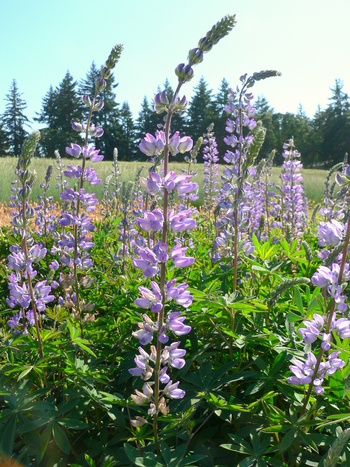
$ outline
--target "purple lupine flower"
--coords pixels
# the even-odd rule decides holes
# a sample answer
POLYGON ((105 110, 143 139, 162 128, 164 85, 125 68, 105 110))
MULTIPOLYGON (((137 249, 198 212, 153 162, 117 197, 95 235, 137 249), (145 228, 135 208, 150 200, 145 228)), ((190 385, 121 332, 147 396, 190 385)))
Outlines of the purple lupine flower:
POLYGON ((344 225, 338 221, 333 219, 329 222, 321 222, 318 227, 318 231, 320 239, 318 243, 321 246, 330 246, 332 247, 337 246, 342 239, 344 229, 344 225))
POLYGON ((189 208, 188 210, 184 210, 177 213, 172 210, 169 211, 168 218, 170 224, 170 228, 175 232, 180 232, 192 229, 196 227, 196 220, 191 217, 192 212, 189 208))
POLYGON ((175 300, 176 303, 184 307, 184 308, 188 308, 191 304, 193 300, 193 297, 188 290, 187 292, 188 284, 182 283, 175 287, 176 279, 174 279, 166 283, 166 296, 168 300, 175 300))
POLYGON ((135 219, 135 223, 143 230, 147 232, 152 231, 158 231, 162 229, 164 220, 163 215, 163 213, 158 209, 156 209, 152 211, 154 212, 145 211, 143 212, 144 218, 137 218, 135 219))
POLYGON ((186 320, 185 316, 181 316, 181 312, 172 312, 168 315, 167 320, 167 326, 175 335, 180 336, 188 334, 191 330, 191 327, 182 323, 186 320))
POLYGON ((172 399, 180 399, 184 397, 186 392, 178 388, 179 382, 172 383, 172 381, 170 380, 163 390, 163 393, 172 399))
POLYGON ((162 363, 166 363, 170 366, 174 368, 179 369, 183 368, 185 365, 185 361, 182 357, 186 356, 186 350, 184 349, 179 349, 180 341, 176 341, 178 342, 174 342, 169 346, 165 346, 163 350, 162 357, 162 363))
POLYGON ((159 313, 162 308, 162 297, 160 289, 157 282, 151 281, 152 291, 144 287, 139 287, 139 290, 142 296, 142 298, 137 299, 134 301, 135 305, 141 308, 147 309, 151 307, 151 311, 154 313, 159 313))
POLYGON ((66 153, 76 158, 78 158, 80 155, 82 151, 82 148, 78 145, 74 143, 71 143, 71 147, 66 147, 66 153))
POLYGON ((165 136, 163 131, 156 132, 156 137, 148 133, 147 133, 145 138, 141 141, 139 145, 139 149, 145 154, 150 157, 160 154, 163 152, 165 145, 165 136))
POLYGON ((155 253, 147 247, 143 249, 139 249, 138 253, 139 259, 133 259, 132 264, 137 268, 142 269, 144 277, 153 277, 157 274, 159 270, 158 265, 158 259, 155 253))
POLYGON ((186 257, 185 254, 188 248, 189 247, 182 247, 179 245, 174 246, 169 253, 169 257, 173 260, 173 264, 177 267, 181 268, 191 266, 194 262, 194 258, 192 257, 186 257))
POLYGON ((294 149, 294 141, 293 138, 283 145, 284 152, 282 154, 285 160, 282 166, 282 172, 281 177, 282 185, 283 211, 282 215, 284 224, 290 226, 293 236, 297 236, 303 233, 307 223, 308 213, 308 204, 304 192, 302 175, 299 173, 303 165, 296 159, 300 157, 300 153, 294 149))
POLYGON ((144 322, 139 322, 137 323, 139 328, 139 330, 132 333, 132 335, 138 339, 139 339, 141 345, 146 345, 150 343, 153 339, 153 337, 154 333, 158 331, 158 325, 151 320, 148 316, 149 315, 143 314, 144 322))
POLYGON ((155 195, 160 190, 162 182, 161 178, 158 173, 154 172, 150 172, 147 178, 147 179, 140 177, 140 185, 145 189, 148 194, 155 195))

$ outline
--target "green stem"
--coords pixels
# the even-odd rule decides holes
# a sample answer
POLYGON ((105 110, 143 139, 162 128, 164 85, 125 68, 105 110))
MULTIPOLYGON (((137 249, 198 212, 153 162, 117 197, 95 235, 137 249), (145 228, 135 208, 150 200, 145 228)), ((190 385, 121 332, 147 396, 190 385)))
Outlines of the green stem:
MULTIPOLYGON (((166 262, 161 263, 160 284, 162 299, 162 307, 158 317, 157 349, 154 376, 154 395, 155 413, 153 421, 153 430, 155 443, 157 452, 160 453, 159 439, 158 434, 158 416, 159 410, 158 408, 160 396, 159 377, 161 362, 161 357, 162 345, 159 339, 159 334, 162 328, 164 322, 165 300, 165 288, 166 266, 166 262)), ((168 173, 169 157, 169 146, 170 126, 172 117, 172 113, 168 112, 165 128, 164 168, 164 179, 168 173)), ((164 220, 162 234, 162 241, 165 245, 167 242, 168 216, 168 192, 164 186, 163 191, 164 202, 163 200, 163 216, 164 220)), ((174 95, 174 100, 176 99, 182 83, 179 83, 174 95)))

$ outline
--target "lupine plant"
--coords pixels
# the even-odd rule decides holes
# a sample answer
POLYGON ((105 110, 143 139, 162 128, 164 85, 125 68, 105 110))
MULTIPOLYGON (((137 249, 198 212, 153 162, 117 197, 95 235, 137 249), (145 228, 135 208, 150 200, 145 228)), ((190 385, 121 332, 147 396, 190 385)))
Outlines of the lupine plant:
MULTIPOLYGON (((87 123, 73 122, 72 126, 73 130, 84 134, 84 143, 82 147, 72 142, 70 147, 66 147, 66 153, 75 158, 83 155, 81 167, 68 165, 63 174, 67 177, 76 180, 78 187, 74 189, 65 187, 60 196, 63 201, 70 204, 71 208, 70 212, 63 212, 58 222, 61 226, 66 228, 71 227, 71 231, 64 233, 59 243, 61 251, 56 248, 51 253, 59 253, 59 259, 66 266, 72 269, 72 273, 69 272, 74 291, 71 297, 76 309, 82 327, 83 319, 80 293, 79 276, 78 272, 88 270, 93 264, 88 252, 94 245, 89 236, 94 227, 87 214, 94 211, 98 200, 91 194, 87 193, 84 188, 84 182, 89 182, 92 187, 102 183, 93 168, 86 168, 86 161, 97 162, 103 160, 103 156, 93 146, 89 146, 89 136, 96 138, 102 137, 103 133, 102 127, 91 124, 91 117, 93 112, 102 110, 104 104, 102 100, 97 100, 98 94, 105 89, 107 80, 120 57, 123 47, 122 45, 117 45, 112 50, 105 64, 101 69, 100 75, 95 82, 95 93, 92 98, 84 93, 82 101, 89 109, 89 113, 87 123)), ((63 181, 60 186, 63 188, 63 181)))
POLYGON ((216 241, 216 246, 226 245, 226 251, 230 251, 233 258, 234 277, 233 282, 233 291, 236 292, 237 284, 238 244, 240 237, 240 228, 245 222, 244 215, 239 219, 240 202, 244 194, 244 184, 248 177, 250 168, 252 167, 264 140, 266 130, 254 120, 255 109, 251 103, 253 96, 248 90, 258 81, 281 74, 277 71, 269 70, 255 73, 249 78, 247 74, 240 76, 241 88, 237 87, 236 91, 230 90, 230 102, 225 110, 232 115, 234 119, 228 118, 226 125, 226 130, 228 134, 224 140, 234 151, 227 150, 224 157, 224 161, 232 166, 226 166, 223 175, 223 180, 218 207, 226 210, 224 218, 219 223, 225 227, 223 234, 216 241), (227 248, 227 245, 233 243, 232 247, 227 248))
MULTIPOLYGON (((273 156, 254 165, 265 131, 255 122, 250 90, 255 81, 278 73, 269 71, 242 77, 239 89, 231 92, 226 141, 232 149, 226 155, 221 194, 215 192, 217 157, 213 130, 209 127, 204 137, 205 182, 203 211, 176 204, 198 190, 191 173, 195 156, 192 138, 176 132, 174 113, 186 111, 187 99, 180 94, 182 85, 193 77, 193 67, 236 23, 230 15, 215 25, 189 54, 188 63, 176 67, 178 83, 174 97, 160 91, 154 98, 154 111, 165 114, 164 124, 140 140, 140 150, 151 162, 148 176, 140 177, 142 166, 135 162, 136 182, 123 181, 115 154, 113 170, 105 200, 111 216, 97 220, 90 215, 98 199, 85 191, 87 181, 96 186, 100 181, 87 159, 97 160, 102 157, 89 143, 90 136, 102 136, 102 128, 74 121, 73 128, 84 133, 81 144, 68 146, 67 157, 84 157, 80 167, 56 154, 57 179, 61 207, 58 228, 41 235, 34 223, 35 207, 30 201, 35 178, 33 157, 40 133, 34 132, 23 146, 11 190, 12 228, 0 226, 0 464, 14 461, 24 466, 129 467, 185 467, 190 464, 205 467, 265 466, 270 467, 347 467, 350 461, 349 430, 350 371, 349 348, 350 330, 348 290, 350 222, 348 216, 350 169, 345 162, 327 176, 324 209, 317 218, 317 227, 310 222, 296 234, 289 216, 283 227, 280 203, 270 178, 273 156), (175 161, 180 152, 189 162, 182 174, 170 170, 170 157, 175 161), (211 233, 215 216, 217 261, 212 261, 211 233), (239 262, 235 269, 235 239, 239 262), (52 245, 50 263, 46 249, 52 245)), ((295 222, 307 223, 297 205, 297 192, 290 189, 300 183, 294 164, 284 168, 282 192, 295 222)), ((102 69, 94 96, 82 97, 91 114, 102 106, 96 95, 122 50, 117 47, 102 69)), ((285 150, 296 157, 289 143, 285 150)), ((48 190, 48 172, 43 189, 48 190)))
MULTIPOLYGON (((197 189, 197 184, 190 182, 192 175, 176 175, 174 171, 168 172, 169 154, 174 155, 192 150, 193 140, 187 136, 181 137, 177 130, 172 136, 170 130, 173 113, 185 110, 187 103, 186 97, 178 98, 182 85, 192 79, 194 73, 192 67, 203 60, 203 54, 211 50, 214 45, 231 31, 235 23, 235 16, 227 16, 215 25, 199 42, 197 47, 189 51, 188 64, 181 63, 175 68, 175 73, 178 78, 178 85, 170 103, 164 91, 154 97, 154 108, 157 113, 167 113, 164 131, 157 131, 155 135, 147 134, 140 144, 140 150, 148 156, 163 160, 164 167, 163 178, 156 172, 151 172, 144 184, 147 192, 154 194, 161 190, 163 191, 163 210, 144 211, 144 217, 135 220, 143 231, 161 231, 161 239, 151 248, 138 249, 138 258, 133 261, 134 266, 142 270, 145 278, 152 278, 160 274, 159 284, 155 281, 151 282, 152 290, 140 286, 141 298, 134 303, 142 308, 150 308, 156 315, 156 320, 151 319, 147 314, 143 314, 143 321, 138 323, 139 329, 133 335, 140 340, 139 355, 135 358, 136 368, 129 370, 135 376, 140 376, 146 381, 153 377, 154 383, 152 388, 148 382, 144 383, 142 392, 137 391, 133 398, 134 402, 141 405, 147 402, 149 406, 148 415, 153 418, 153 433, 157 451, 160 450, 158 430, 158 418, 160 413, 166 415, 169 410, 166 399, 182 399, 186 393, 179 387, 179 381, 173 382, 168 372, 172 368, 181 369, 185 364, 184 356, 187 350, 179 348, 180 340, 169 344, 169 332, 179 336, 190 333, 191 327, 184 324, 185 318, 179 311, 171 311, 165 303, 174 300, 178 304, 186 308, 192 303, 192 297, 187 291, 188 286, 184 283, 177 285, 175 280, 166 281, 168 262, 172 261, 174 267, 183 268, 193 264, 194 258, 185 256, 187 248, 177 244, 171 248, 168 242, 168 228, 179 233, 195 227, 195 221, 191 219, 189 210, 178 212, 168 210, 168 194, 175 189, 179 195, 186 195, 197 189), (144 350, 142 346, 152 343, 154 334, 156 335, 156 346, 152 345, 149 353, 144 350), (164 385, 162 390, 160 384, 164 385)), ((138 418, 133 424, 144 424, 147 420, 138 418)))
POLYGON ((284 143, 284 153, 283 151, 284 162, 282 168, 281 180, 282 200, 282 212, 283 224, 285 229, 289 228, 291 232, 292 238, 296 238, 306 227, 308 216, 308 204, 304 193, 303 180, 302 176, 300 172, 302 165, 299 159, 301 154, 295 149, 293 137, 286 143, 284 143))
POLYGON ((41 134, 37 131, 31 134, 24 144, 18 162, 16 172, 19 182, 17 194, 17 208, 13 213, 12 223, 14 233, 18 241, 11 249, 11 253, 8 257, 8 267, 13 271, 9 277, 9 285, 10 297, 6 301, 11 308, 17 308, 21 310, 11 318, 8 323, 13 332, 20 332, 20 326, 23 333, 27 333, 27 325, 35 325, 40 357, 44 357, 39 326, 41 321, 40 313, 44 312, 47 304, 54 300, 54 296, 50 294, 51 289, 46 280, 39 281, 35 280, 37 273, 33 266, 45 257, 47 250, 40 243, 35 244, 30 232, 30 221, 36 213, 29 203, 30 195, 35 178, 35 174, 30 171, 30 164, 35 152, 41 134))
MULTIPOLYGON (((47 239, 50 234, 55 230, 56 226, 56 217, 54 213, 55 206, 53 203, 53 196, 48 196, 48 191, 50 187, 50 180, 52 175, 53 169, 53 165, 49 164, 46 174, 44 183, 40 184, 40 188, 44 191, 43 192, 42 196, 38 195, 39 206, 36 209, 37 215, 35 224, 36 223, 38 230, 39 235, 43 238, 46 250, 48 246, 47 243, 47 239)), ((48 256, 46 256, 47 262, 48 260, 48 256)))
POLYGON ((203 176, 204 174, 203 183, 203 210, 207 212, 209 216, 214 208, 215 202, 215 198, 219 192, 218 186, 219 184, 218 164, 219 160, 216 139, 213 131, 214 125, 212 124, 207 128, 207 132, 203 134, 203 155, 204 167, 203 176))

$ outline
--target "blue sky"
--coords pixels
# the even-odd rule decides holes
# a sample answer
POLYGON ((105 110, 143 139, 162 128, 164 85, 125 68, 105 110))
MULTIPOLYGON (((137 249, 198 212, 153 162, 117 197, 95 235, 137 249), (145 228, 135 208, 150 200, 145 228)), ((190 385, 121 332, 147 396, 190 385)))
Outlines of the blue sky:
POLYGON ((201 64, 195 67, 195 78, 182 89, 189 99, 202 74, 210 87, 216 92, 224 76, 233 87, 237 84, 240 74, 274 68, 282 72, 282 77, 257 83, 253 89, 255 97, 263 94, 275 111, 296 113, 300 102, 308 116, 312 117, 318 106, 326 108, 336 77, 344 81, 344 91, 350 93, 349 26, 350 0, 97 0, 0 0, 0 57, 1 63, 0 86, 0 114, 6 109, 4 99, 14 78, 28 105, 26 113, 30 119, 41 109, 41 101, 51 84, 57 87, 68 69, 76 80, 84 78, 93 60, 99 66, 105 61, 112 47, 117 43, 124 43, 125 49, 115 71, 118 102, 128 101, 135 116, 138 114, 143 96, 151 97, 167 77, 172 85, 176 87, 176 77, 173 71, 178 64, 186 61, 188 50, 196 46, 198 41, 223 15, 236 13, 237 24, 233 31, 208 53, 201 64))

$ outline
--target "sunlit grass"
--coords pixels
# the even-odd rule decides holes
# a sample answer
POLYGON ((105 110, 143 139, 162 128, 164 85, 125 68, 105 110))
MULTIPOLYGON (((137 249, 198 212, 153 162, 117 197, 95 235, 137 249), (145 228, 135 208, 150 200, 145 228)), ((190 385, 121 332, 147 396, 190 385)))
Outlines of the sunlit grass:
MULTIPOLYGON (((317 203, 321 201, 323 197, 324 183, 327 171, 323 170, 309 169, 303 169, 302 172, 307 197, 317 203)), ((55 177, 57 173, 55 160, 51 159, 38 159, 33 160, 31 166, 37 173, 37 180, 33 190, 32 199, 34 203, 41 192, 39 185, 43 183, 47 168, 50 163, 53 164, 54 168, 49 194, 54 196, 56 202, 59 198, 59 193, 56 189, 56 182, 55 177)), ((11 192, 11 183, 15 178, 15 170, 18 159, 10 157, 0 158, 0 202, 7 203, 11 192)), ((87 167, 93 166, 102 182, 100 186, 91 187, 86 183, 86 190, 90 192, 95 192, 100 199, 102 197, 104 181, 107 176, 111 174, 112 162, 108 161, 105 161, 93 164, 88 162, 87 167)), ((138 169, 141 165, 144 167, 142 175, 146 177, 150 166, 147 160, 143 163, 139 162, 124 162, 120 162, 121 180, 130 181, 134 181, 138 169)), ((199 194, 201 203, 202 198, 203 176, 203 164, 198 164, 193 167, 199 173, 195 179, 199 185, 200 189, 199 194)), ((179 173, 181 168, 186 169, 188 164, 182 163, 170 163, 170 170, 175 170, 179 173)), ((273 170, 273 175, 272 179, 276 184, 280 184, 279 174, 282 170, 276 166, 273 170)), ((64 159, 65 166, 77 164, 77 160, 69 159, 64 159)), ((219 171, 221 175, 224 166, 221 165, 219 171)), ((74 186, 71 180, 70 185, 74 186)))

